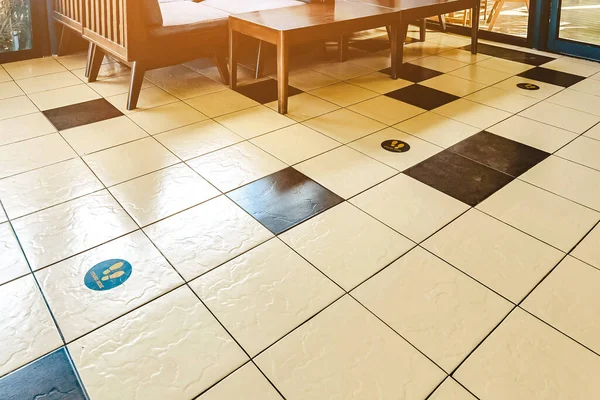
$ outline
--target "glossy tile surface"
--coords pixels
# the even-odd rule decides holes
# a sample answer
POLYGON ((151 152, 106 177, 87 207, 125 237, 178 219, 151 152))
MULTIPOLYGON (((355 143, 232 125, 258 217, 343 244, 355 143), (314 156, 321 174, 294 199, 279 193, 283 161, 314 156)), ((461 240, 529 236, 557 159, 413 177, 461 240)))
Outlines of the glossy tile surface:
POLYGON ((341 296, 343 291, 278 239, 275 238, 253 249, 241 256, 191 282, 190 286, 249 354, 254 356, 341 296))
POLYGON ((238 189, 229 193, 229 197, 272 232, 278 234, 343 201, 341 197, 320 185, 293 168, 289 167, 238 189))
MULTIPOLYGON (((238 92, 224 85, 211 55, 182 64, 146 71, 137 110, 125 109, 131 68, 106 56, 95 83, 84 78, 87 52, 0 65, 0 399, 177 400, 349 400, 537 400, 595 399, 600 368, 597 315, 600 262, 600 63, 480 40, 479 54, 469 52, 470 38, 430 29, 421 43, 417 26, 410 25, 399 80, 390 79, 390 45, 385 28, 351 34, 347 62, 338 62, 337 40, 294 47, 291 56, 289 114, 277 114, 275 58, 267 53, 264 77, 254 79, 257 42, 245 37, 241 47, 238 92), (535 84, 526 91, 519 83, 535 84)), ((524 3, 505 3, 515 13, 526 10, 524 3)))

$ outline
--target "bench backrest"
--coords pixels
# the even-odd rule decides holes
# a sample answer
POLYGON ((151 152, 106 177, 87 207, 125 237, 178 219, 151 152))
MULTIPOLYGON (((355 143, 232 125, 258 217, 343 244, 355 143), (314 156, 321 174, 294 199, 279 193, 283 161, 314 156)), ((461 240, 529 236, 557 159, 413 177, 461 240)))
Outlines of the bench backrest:
POLYGON ((83 4, 83 0, 53 0, 53 18, 57 21, 74 30, 82 34, 82 22, 84 13, 83 4))

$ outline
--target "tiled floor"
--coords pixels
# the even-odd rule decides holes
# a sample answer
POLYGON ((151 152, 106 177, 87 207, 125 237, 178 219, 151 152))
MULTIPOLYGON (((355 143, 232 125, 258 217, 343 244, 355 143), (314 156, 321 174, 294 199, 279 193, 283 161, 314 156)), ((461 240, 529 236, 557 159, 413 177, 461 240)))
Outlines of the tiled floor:
POLYGON ((375 36, 353 44, 349 62, 339 64, 328 58, 304 64, 290 75, 290 114, 278 115, 274 77, 253 81, 242 67, 245 84, 235 93, 217 81, 214 71, 201 60, 148 73, 137 111, 125 111, 128 69, 106 59, 97 82, 88 85, 83 79, 84 55, 26 61, 0 66, 0 310, 0 399, 288 400, 351 399, 588 400, 598 398, 600 384, 600 64, 483 44, 479 55, 471 56, 465 39, 433 32, 427 42, 406 44, 406 64, 398 81, 388 79, 388 42, 375 36))

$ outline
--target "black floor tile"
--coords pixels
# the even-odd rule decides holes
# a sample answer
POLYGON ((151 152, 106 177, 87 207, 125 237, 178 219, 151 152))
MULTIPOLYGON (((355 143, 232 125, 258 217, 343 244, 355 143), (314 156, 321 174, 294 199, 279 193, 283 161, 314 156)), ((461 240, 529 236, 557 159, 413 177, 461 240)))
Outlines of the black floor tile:
POLYGON ((63 130, 106 120, 112 118, 118 117, 124 115, 116 108, 104 99, 99 99, 43 111, 45 115, 56 128, 58 131, 63 130))
POLYGON ((449 151, 445 150, 418 164, 403 172, 404 173, 456 199, 472 206, 476 205, 513 180, 511 176, 505 174, 449 151))
POLYGON ((541 67, 537 67, 519 74, 517 76, 535 80, 539 81, 564 87, 568 87, 573 85, 585 79, 586 78, 580 76, 541 67))
MULTIPOLYGON (((269 103, 278 99, 277 81, 273 79, 269 79, 243 86, 238 86, 236 90, 237 92, 262 104, 269 103)), ((288 85, 288 96, 293 96, 302 93, 302 91, 294 87, 288 85)))
MULTIPOLYGON (((479 53, 499 58, 531 65, 535 65, 537 66, 548 62, 554 60, 554 58, 548 57, 512 49, 505 48, 481 43, 479 43, 477 48, 479 53)), ((464 50, 471 50, 471 44, 463 47, 464 50)))
POLYGON ((543 151, 509 139, 484 131, 483 131, 464 140, 447 149, 463 156, 488 166, 503 173, 516 177, 522 174, 549 156, 550 154, 543 151))
POLYGON ((372 53, 385 50, 390 48, 390 44, 389 40, 373 38, 374 39, 367 39, 357 40, 350 42, 349 46, 355 48, 369 52, 373 52, 372 53))
MULTIPOLYGON (((398 77, 402 79, 417 83, 443 74, 444 73, 434 70, 408 63, 404 63, 401 68, 401 70, 398 77)), ((379 72, 391 75, 391 68, 385 68, 379 72)))
POLYGON ((460 98, 459 97, 448 93, 417 84, 409 86, 387 93, 386 96, 402 101, 427 110, 431 110, 451 102, 460 98))
POLYGON ((227 194, 230 198, 260 222, 274 234, 278 234, 342 202, 342 198, 312 180, 293 168, 289 167, 266 177, 235 190, 227 194))
POLYGON ((0 400, 30 400, 37 399, 86 400, 84 392, 71 363, 65 349, 61 348, 7 375, 0 379, 0 400))

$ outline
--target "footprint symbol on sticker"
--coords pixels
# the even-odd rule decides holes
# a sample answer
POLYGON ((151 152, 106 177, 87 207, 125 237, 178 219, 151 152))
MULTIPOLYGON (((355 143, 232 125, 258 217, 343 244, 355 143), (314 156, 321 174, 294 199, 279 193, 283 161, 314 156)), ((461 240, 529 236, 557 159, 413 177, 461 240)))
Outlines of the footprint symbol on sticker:
POLYGON ((112 289, 122 285, 127 281, 132 273, 132 265, 124 259, 109 259, 99 263, 90 268, 85 275, 84 282, 87 288, 96 291, 104 291, 112 289))
POLYGON ((125 275, 125 271, 121 270, 124 264, 123 262, 117 262, 104 271, 103 274, 104 276, 100 279, 103 281, 107 281, 110 279, 115 279, 125 275))

